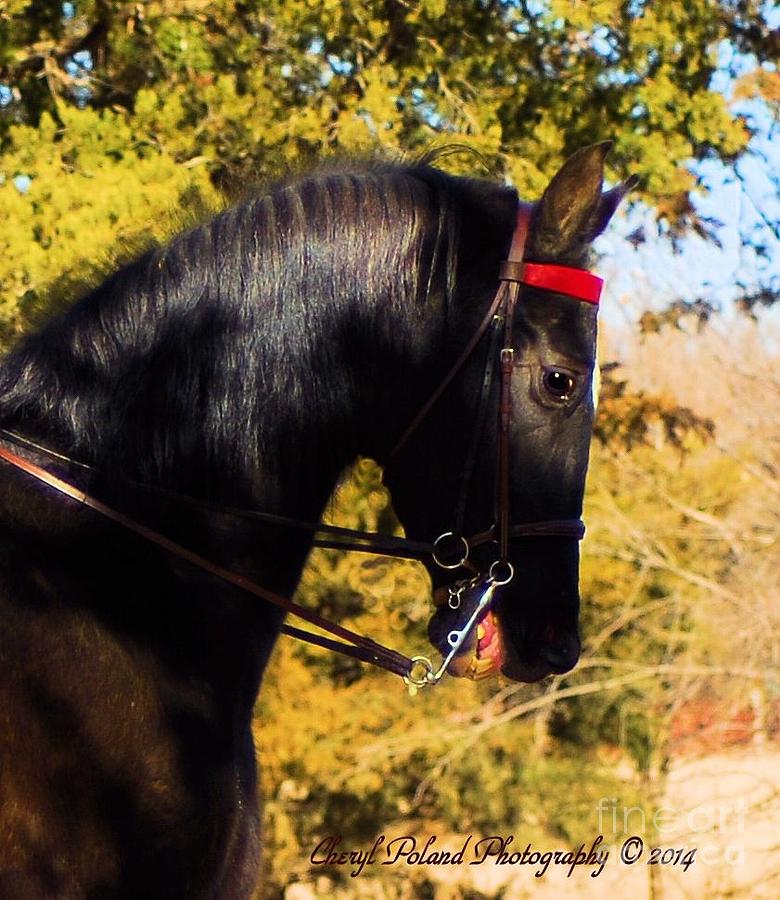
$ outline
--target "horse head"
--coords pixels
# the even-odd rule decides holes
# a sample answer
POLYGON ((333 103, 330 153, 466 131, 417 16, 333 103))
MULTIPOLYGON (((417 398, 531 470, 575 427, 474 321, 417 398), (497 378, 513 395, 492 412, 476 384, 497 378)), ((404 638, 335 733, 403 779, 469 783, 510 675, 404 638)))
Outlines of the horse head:
MULTIPOLYGON (((521 285, 511 329, 511 418, 509 428, 509 476, 506 501, 514 531, 506 551, 508 583, 497 589, 491 612, 448 669, 460 675, 481 656, 485 661, 477 672, 501 671, 510 678, 528 682, 572 669, 579 657, 579 549, 576 530, 534 535, 531 525, 558 519, 573 524, 581 518, 594 410, 592 383, 596 361, 597 305, 564 292, 521 285)), ((495 524, 499 448, 497 407, 499 403, 498 355, 488 345, 487 333, 452 382, 388 463, 385 476, 400 518, 411 536, 455 533, 454 544, 495 524)), ((633 180, 603 192, 603 166, 609 144, 600 144, 578 151, 561 167, 531 211, 523 261, 582 270, 587 266, 593 240, 605 228, 633 180)), ((515 227, 517 200, 512 191, 468 183, 464 186, 458 231, 457 268, 442 359, 453 360, 490 304, 489 295, 496 290, 500 261, 506 257, 515 227)), ((431 641, 445 654, 452 621, 453 573, 431 561, 428 565, 440 607, 429 628, 431 641)), ((500 551, 493 540, 473 549, 467 563, 486 573, 500 551)))

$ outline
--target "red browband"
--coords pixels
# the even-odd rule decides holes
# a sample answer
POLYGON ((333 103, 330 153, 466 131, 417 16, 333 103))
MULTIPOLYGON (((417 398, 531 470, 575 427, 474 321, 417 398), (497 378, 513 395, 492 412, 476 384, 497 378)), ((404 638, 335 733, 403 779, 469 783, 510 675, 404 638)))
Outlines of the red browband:
POLYGON ((598 305, 603 285, 603 279, 585 270, 552 264, 523 262, 526 243, 534 210, 534 205, 519 200, 516 226, 507 258, 510 263, 523 263, 518 281, 526 285, 559 293, 593 304, 598 305))
POLYGON ((603 286, 603 279, 585 270, 552 264, 523 263, 521 282, 526 285, 567 295, 598 306, 603 286))

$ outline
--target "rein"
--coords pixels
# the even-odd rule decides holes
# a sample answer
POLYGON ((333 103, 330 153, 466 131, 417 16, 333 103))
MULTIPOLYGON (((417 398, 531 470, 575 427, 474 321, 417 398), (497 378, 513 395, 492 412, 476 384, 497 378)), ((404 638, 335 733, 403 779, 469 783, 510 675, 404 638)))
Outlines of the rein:
MULTIPOLYGON (((448 634, 449 652, 436 671, 427 656, 408 657, 321 616, 239 574, 223 568, 118 511, 28 459, 0 446, 0 459, 42 483, 196 567, 287 612, 332 635, 329 637, 283 624, 281 632, 384 669, 402 677, 412 693, 425 685, 437 683, 493 598, 495 591, 511 581, 515 573, 508 558, 511 539, 554 536, 581 540, 586 529, 581 519, 548 520, 511 525, 510 511, 510 437, 512 412, 511 385, 514 360, 512 324, 521 284, 568 295, 597 305, 603 281, 587 271, 548 264, 522 263, 533 206, 519 202, 517 223, 507 259, 501 264, 498 289, 486 315, 458 359, 412 421, 389 456, 393 459, 466 363, 488 331, 492 331, 477 416, 477 424, 462 476, 455 518, 455 532, 446 532, 431 543, 305 521, 261 511, 229 508, 153 486, 132 482, 135 486, 193 506, 236 517, 251 519, 279 527, 303 530, 315 534, 313 546, 414 559, 430 558, 443 569, 465 568, 477 576, 470 583, 480 591, 479 600, 465 626, 448 634), (460 533, 471 475, 474 467, 492 385, 497 346, 500 378, 499 423, 494 526, 467 538, 460 533), (469 560, 471 549, 490 543, 498 543, 498 557, 486 575, 481 575, 469 560)), ((11 432, 0 429, 4 439, 88 471, 93 468, 11 432)))

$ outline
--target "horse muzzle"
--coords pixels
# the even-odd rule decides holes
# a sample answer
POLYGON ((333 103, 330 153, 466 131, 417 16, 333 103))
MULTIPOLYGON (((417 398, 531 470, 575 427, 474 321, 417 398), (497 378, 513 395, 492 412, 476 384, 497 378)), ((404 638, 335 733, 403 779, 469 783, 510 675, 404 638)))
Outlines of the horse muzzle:
POLYGON ((434 592, 435 613, 429 623, 428 634, 431 642, 445 658, 451 651, 455 637, 474 618, 474 624, 453 655, 447 667, 447 674, 479 680, 500 674, 514 681, 531 683, 553 674, 562 674, 573 669, 579 658, 581 646, 576 624, 552 619, 541 624, 523 621, 509 612, 510 606, 499 596, 494 604, 475 614, 483 583, 475 579, 439 588, 434 592))

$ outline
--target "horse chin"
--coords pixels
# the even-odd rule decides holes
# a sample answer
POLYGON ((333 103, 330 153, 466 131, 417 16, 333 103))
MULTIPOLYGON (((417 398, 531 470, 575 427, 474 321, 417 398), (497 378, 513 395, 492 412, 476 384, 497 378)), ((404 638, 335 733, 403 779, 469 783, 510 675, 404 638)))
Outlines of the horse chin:
POLYGON ((526 664, 520 661, 513 660, 505 664, 501 669, 501 675, 512 681, 531 684, 540 681, 553 674, 552 670, 547 666, 541 664, 533 665, 526 664))
POLYGON ((523 683, 533 683, 541 680, 551 674, 550 669, 541 662, 533 663, 529 661, 523 660, 513 645, 512 641, 508 639, 498 617, 496 617, 497 629, 501 639, 502 648, 500 674, 510 680, 523 683))
POLYGON ((534 658, 525 658, 519 653, 512 640, 506 636, 505 630, 499 626, 503 642, 503 662, 500 673, 509 680, 525 683, 534 683, 552 675, 561 675, 573 669, 579 660, 580 650, 579 637, 575 634, 568 635, 556 628, 555 633, 558 637, 558 642, 554 645, 542 644, 534 658))

